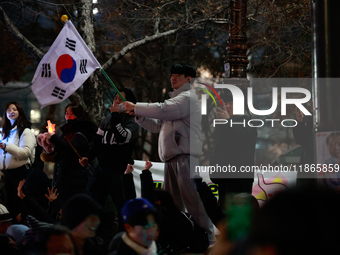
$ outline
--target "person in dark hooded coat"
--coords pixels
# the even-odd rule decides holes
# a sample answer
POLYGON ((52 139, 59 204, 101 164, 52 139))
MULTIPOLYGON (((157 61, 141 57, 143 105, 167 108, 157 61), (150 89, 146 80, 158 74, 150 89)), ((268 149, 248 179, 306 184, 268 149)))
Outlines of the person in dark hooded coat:
MULTIPOLYGON (((67 123, 60 128, 62 132, 61 136, 56 135, 51 132, 45 133, 46 139, 50 145, 44 147, 49 154, 50 160, 52 156, 52 159, 55 163, 52 186, 58 189, 59 197, 65 202, 74 195, 80 193, 86 193, 86 186, 89 178, 87 169, 79 164, 79 159, 80 155, 85 155, 89 151, 97 130, 97 126, 87 119, 87 114, 81 105, 72 103, 65 107, 65 118, 67 123)), ((41 143, 44 138, 38 138, 38 142, 41 143)))

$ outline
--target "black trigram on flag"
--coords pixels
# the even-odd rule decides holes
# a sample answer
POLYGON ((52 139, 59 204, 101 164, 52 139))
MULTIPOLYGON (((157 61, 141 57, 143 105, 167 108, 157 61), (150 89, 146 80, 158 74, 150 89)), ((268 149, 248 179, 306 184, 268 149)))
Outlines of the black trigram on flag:
POLYGON ((53 90, 51 95, 60 99, 63 99, 65 95, 66 91, 58 87, 55 87, 53 90))
POLYGON ((42 64, 42 70, 41 77, 51 77, 51 68, 49 63, 44 63, 46 64, 42 64))
POLYGON ((68 38, 66 38, 66 44, 65 46, 71 50, 75 51, 76 43, 77 42, 68 38))
POLYGON ((87 73, 86 67, 87 63, 87 59, 84 59, 80 60, 80 70, 81 74, 87 73))

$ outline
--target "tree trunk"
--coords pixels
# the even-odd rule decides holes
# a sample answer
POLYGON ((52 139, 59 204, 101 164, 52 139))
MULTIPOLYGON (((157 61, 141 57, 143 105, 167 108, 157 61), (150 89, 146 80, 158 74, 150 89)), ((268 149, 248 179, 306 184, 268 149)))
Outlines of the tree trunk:
MULTIPOLYGON (((104 116, 103 112, 103 86, 102 81, 99 77, 100 73, 101 72, 97 71, 91 75, 83 85, 83 97, 86 110, 89 114, 94 122, 98 124, 102 120, 104 116)), ((78 30, 80 34, 91 51, 96 55, 95 40, 94 36, 93 13, 93 7, 92 0, 77 0, 78 22, 78 30)))

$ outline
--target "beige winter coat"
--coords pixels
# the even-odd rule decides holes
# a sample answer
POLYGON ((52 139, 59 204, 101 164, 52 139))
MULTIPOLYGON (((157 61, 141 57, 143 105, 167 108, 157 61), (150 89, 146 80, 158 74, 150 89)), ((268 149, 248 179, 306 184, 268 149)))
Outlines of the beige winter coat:
POLYGON ((36 139, 32 131, 28 128, 24 129, 24 130, 20 138, 19 138, 16 125, 10 132, 10 136, 5 139, 1 137, 1 141, 7 145, 5 149, 6 153, 0 148, 0 170, 17 168, 26 164, 30 164, 34 162, 35 155, 36 139))

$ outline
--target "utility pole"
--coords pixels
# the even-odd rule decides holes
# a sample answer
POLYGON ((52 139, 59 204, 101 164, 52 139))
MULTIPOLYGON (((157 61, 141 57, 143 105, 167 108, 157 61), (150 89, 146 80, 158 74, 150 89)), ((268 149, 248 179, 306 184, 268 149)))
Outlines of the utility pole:
MULTIPOLYGON (((320 164, 326 163, 330 165, 325 159, 330 156, 336 158, 340 157, 332 153, 328 146, 328 142, 333 139, 332 134, 335 137, 337 146, 339 146, 337 136, 340 130, 340 102, 339 98, 340 92, 340 66, 339 62, 340 56, 340 51, 338 43, 340 39, 340 35, 338 29, 338 11, 340 8, 340 1, 326 0, 311 0, 312 22, 313 59, 312 63, 313 79, 314 117, 314 162, 320 164), (328 151, 324 150, 326 143, 328 151)), ((331 175, 317 175, 326 179, 335 177, 331 175)), ((324 185, 331 187, 330 183, 325 180, 324 185)), ((337 161, 334 161, 336 166, 337 161)))
POLYGON ((339 61, 340 57, 340 50, 339 45, 340 35, 338 27, 338 11, 340 8, 340 1, 324 0, 311 0, 313 21, 312 25, 313 51, 313 78, 315 78, 314 88, 315 108, 316 108, 314 121, 316 132, 329 131, 340 131, 340 102, 339 98, 340 94, 340 65, 339 61))

